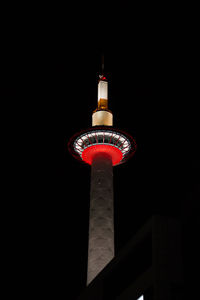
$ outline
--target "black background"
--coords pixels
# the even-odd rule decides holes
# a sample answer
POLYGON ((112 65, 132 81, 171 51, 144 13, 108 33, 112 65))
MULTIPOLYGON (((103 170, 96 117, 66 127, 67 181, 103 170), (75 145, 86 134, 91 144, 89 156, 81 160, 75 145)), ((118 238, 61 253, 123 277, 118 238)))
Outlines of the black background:
POLYGON ((115 127, 126 131, 135 137, 138 146, 137 153, 125 164, 114 168, 115 222, 115 235, 116 253, 121 249, 147 219, 154 214, 173 216, 182 220, 189 233, 188 224, 195 229, 197 218, 194 213, 197 206, 197 200, 190 197, 190 192, 197 181, 198 169, 198 124, 197 95, 193 92, 197 83, 195 58, 196 42, 189 27, 187 18, 182 18, 181 12, 171 10, 170 15, 161 9, 153 14, 146 8, 139 9, 126 3, 109 8, 99 4, 99 7, 53 7, 25 9, 25 13, 17 14, 14 9, 7 12, 7 21, 3 22, 3 31, 2 42, 3 54, 1 58, 2 92, 7 115, 7 123, 12 140, 10 149, 12 161, 8 171, 14 182, 8 186, 13 195, 8 202, 8 220, 5 227, 10 229, 7 237, 13 246, 8 249, 14 265, 14 277, 20 278, 20 282, 17 286, 18 293, 29 295, 53 295, 59 298, 66 298, 71 292, 75 298, 86 285, 90 167, 79 163, 68 153, 67 144, 71 136, 76 132, 91 126, 91 117, 97 103, 97 84, 101 66, 101 54, 105 54, 105 71, 109 84, 109 108, 113 111, 115 127))

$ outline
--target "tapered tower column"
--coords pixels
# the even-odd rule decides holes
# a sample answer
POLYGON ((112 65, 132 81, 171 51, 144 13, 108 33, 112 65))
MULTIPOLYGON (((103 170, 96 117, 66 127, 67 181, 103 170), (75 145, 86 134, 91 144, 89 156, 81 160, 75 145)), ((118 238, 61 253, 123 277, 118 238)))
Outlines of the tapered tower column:
POLYGON ((90 202, 89 227, 88 261, 87 284, 89 284, 114 257, 114 228, 113 195, 113 167, 123 163, 135 153, 136 149, 136 142, 130 135, 120 130, 113 127, 113 115, 111 111, 108 107, 108 82, 105 76, 100 74, 98 84, 98 96, 97 107, 92 114, 92 127, 74 135, 70 140, 68 144, 69 151, 77 159, 91 165, 91 179, 90 202))
POLYGON ((106 153, 100 153, 95 154, 92 161, 91 170, 91 179, 90 202, 89 230, 88 260, 88 265, 87 284, 89 284, 106 265, 111 261, 114 256, 114 223, 113 200, 113 173, 112 158, 106 153))

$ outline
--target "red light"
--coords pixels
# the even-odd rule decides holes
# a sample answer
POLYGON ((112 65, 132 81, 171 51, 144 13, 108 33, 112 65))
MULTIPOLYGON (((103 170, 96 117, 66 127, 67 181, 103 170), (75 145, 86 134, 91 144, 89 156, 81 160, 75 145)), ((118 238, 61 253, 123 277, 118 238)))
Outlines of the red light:
POLYGON ((83 161, 91 165, 92 163, 93 156, 98 153, 105 153, 111 156, 112 158, 112 162, 113 166, 118 164, 122 160, 123 156, 121 151, 117 148, 113 146, 109 145, 102 144, 98 145, 94 145, 87 148, 82 152, 82 157, 83 161))

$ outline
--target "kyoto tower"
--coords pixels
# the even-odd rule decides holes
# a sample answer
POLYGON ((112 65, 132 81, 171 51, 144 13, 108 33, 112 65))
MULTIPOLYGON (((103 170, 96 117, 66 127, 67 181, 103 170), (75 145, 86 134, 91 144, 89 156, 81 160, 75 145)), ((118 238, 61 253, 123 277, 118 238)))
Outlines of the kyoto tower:
POLYGON ((127 161, 136 151, 136 142, 130 135, 120 130, 113 127, 113 114, 108 108, 108 82, 102 70, 98 83, 98 92, 97 107, 92 114, 92 127, 81 131, 73 136, 68 143, 68 148, 71 154, 77 159, 87 164, 91 165, 90 207, 89 220, 89 232, 88 255, 87 286, 114 257, 114 210, 113 187, 113 167, 121 164, 127 161))

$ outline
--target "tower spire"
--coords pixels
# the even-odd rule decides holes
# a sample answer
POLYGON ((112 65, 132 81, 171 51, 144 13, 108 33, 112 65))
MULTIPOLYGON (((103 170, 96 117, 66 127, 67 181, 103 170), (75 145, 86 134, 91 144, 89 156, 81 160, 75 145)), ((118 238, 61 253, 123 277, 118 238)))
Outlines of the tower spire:
POLYGON ((104 73, 104 53, 102 53, 101 60, 101 72, 103 76, 104 73))

